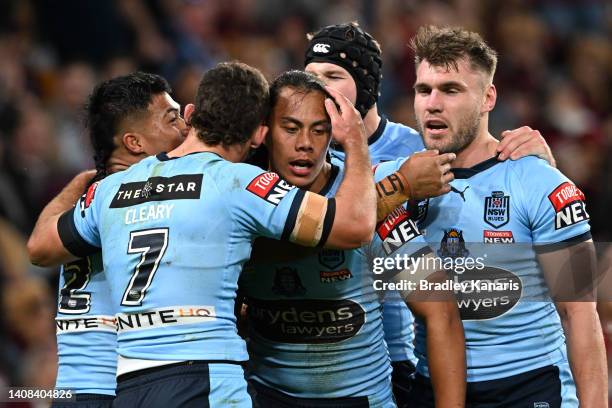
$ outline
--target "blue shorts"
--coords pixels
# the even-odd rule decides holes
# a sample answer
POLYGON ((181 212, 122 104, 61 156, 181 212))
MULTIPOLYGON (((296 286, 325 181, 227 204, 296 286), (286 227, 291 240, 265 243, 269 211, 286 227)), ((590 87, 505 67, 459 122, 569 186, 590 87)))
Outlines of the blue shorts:
POLYGON ((391 363, 393 371, 392 372, 392 388, 394 397, 397 404, 398 408, 409 407, 410 393, 415 374, 415 367, 409 359, 404 361, 392 361, 391 363))
POLYGON ((248 408, 252 407, 252 401, 247 389, 247 383, 244 376, 244 371, 239 363, 227 362, 188 361, 139 371, 120 376, 117 380, 117 392, 113 408, 134 408, 138 407, 157 408, 208 408, 225 407, 248 408))
POLYGON ((263 385, 254 380, 251 383, 254 394, 254 407, 259 408, 357 408, 396 408, 390 392, 385 396, 378 398, 375 396, 348 397, 340 398, 300 398, 288 395, 284 393, 263 385))
POLYGON ((102 394, 76 394, 73 400, 67 401, 59 399, 53 400, 50 408, 111 408, 114 400, 114 396, 102 394))
MULTIPOLYGON (((562 361, 561 363, 547 366, 509 377, 493 380, 467 383, 466 408, 487 408, 491 407, 526 408, 578 408, 578 403, 575 386, 568 363, 562 361)), ((411 402, 409 408, 434 408, 434 397, 430 379, 417 373, 410 394, 411 402)))

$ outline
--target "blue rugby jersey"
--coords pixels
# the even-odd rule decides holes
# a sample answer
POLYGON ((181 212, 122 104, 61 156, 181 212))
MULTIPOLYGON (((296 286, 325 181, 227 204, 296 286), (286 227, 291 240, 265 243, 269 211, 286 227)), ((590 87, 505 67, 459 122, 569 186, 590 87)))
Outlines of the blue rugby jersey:
POLYGON ((74 393, 86 393, 115 395, 116 382, 115 378, 117 362, 116 343, 116 329, 109 285, 103 273, 101 254, 99 253, 62 266, 59 280, 58 303, 56 318, 56 330, 58 350, 58 369, 55 388, 70 390, 74 393))
MULTIPOLYGON (((380 246, 381 242, 377 237, 372 244, 353 250, 325 250, 315 253, 304 254, 303 249, 297 251, 303 256, 289 261, 259 260, 257 251, 240 278, 240 288, 248 306, 250 371, 250 378, 266 386, 299 398, 330 398, 368 396, 372 404, 392 401, 389 376, 391 369, 382 326, 379 294, 373 287, 374 278, 369 263, 372 246, 380 246)), ((320 193, 330 197, 335 194, 343 175, 343 164, 333 165, 332 177, 320 193)), ((405 240, 413 251, 429 247, 417 232, 405 240)), ((402 221, 413 223, 404 219, 394 218, 384 227, 389 237, 397 235, 402 221)), ((395 170, 385 173, 377 169, 375 175, 377 181, 395 170)))
MULTIPOLYGON (((475 298, 469 293, 459 295, 458 301, 465 331, 467 359, 467 378, 469 382, 484 381, 503 378, 566 360, 565 338, 556 308, 548 296, 547 288, 533 246, 565 242, 580 242, 590 238, 590 229, 582 192, 566 177, 543 160, 533 157, 526 157, 519 160, 499 162, 495 157, 468 169, 454 169, 455 179, 451 184, 453 189, 448 194, 429 200, 425 217, 421 225, 424 236, 438 256, 445 258, 481 258, 485 269, 471 271, 471 279, 495 279, 513 285, 511 290, 484 292, 484 299, 475 298)), ((424 375, 428 375, 426 347, 422 323, 417 319, 416 354, 419 360, 417 370, 424 375)))
MULTIPOLYGON (((290 185, 276 175, 246 164, 231 163, 211 152, 200 152, 173 159, 164 154, 145 159, 123 172, 114 174, 101 181, 91 202, 81 201, 75 210, 62 216, 58 226, 64 245, 75 254, 89 252, 101 246, 105 272, 111 288, 113 304, 117 306, 118 354, 122 357, 151 360, 214 360, 245 361, 248 357, 244 341, 238 336, 235 323, 234 306, 238 278, 243 264, 250 256, 252 241, 256 236, 287 239, 296 234, 298 214, 308 202, 309 194, 290 185)), ((330 230, 333 219, 326 218, 323 236, 330 230)))
MULTIPOLYGON (((414 318, 406 304, 396 292, 389 291, 386 295, 383 310, 383 324, 386 341, 392 361, 402 361, 409 360, 416 365, 416 359, 414 353, 414 332, 413 328, 414 318)), ((425 148, 421 137, 417 131, 401 124, 392 122, 382 117, 378 128, 368 140, 371 161, 374 165, 382 162, 395 160, 399 158, 405 158, 425 148)), ((344 161, 344 152, 336 145, 332 145, 331 154, 333 158, 344 161)))

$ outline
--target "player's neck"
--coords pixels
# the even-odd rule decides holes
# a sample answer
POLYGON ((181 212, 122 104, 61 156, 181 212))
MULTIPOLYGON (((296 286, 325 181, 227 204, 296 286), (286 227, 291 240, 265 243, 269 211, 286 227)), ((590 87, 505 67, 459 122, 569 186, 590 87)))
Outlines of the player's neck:
POLYGON ((368 138, 372 136, 375 132, 380 124, 381 118, 378 113, 377 106, 375 103, 374 105, 367 113, 363 120, 366 132, 368 138))
POLYGON ((331 176, 331 165, 329 162, 325 162, 319 174, 311 185, 305 188, 309 191, 317 193, 320 193, 322 189, 326 186, 331 176))
POLYGON ((129 152, 125 149, 120 147, 115 149, 106 163, 106 167, 108 174, 112 174, 120 171, 124 171, 132 165, 138 162, 147 157, 144 153, 138 154, 129 152))
POLYGON ((248 148, 247 144, 243 145, 233 145, 225 147, 221 144, 215 145, 209 145, 205 143, 198 137, 197 132, 193 127, 184 142, 180 146, 168 153, 168 157, 181 157, 191 153, 202 152, 210 152, 215 153, 227 160, 233 162, 242 162, 248 153, 248 148))
POLYGON ((490 134, 486 128, 483 133, 482 132, 464 149, 460 152, 458 152, 456 158, 452 163, 452 167, 457 168, 469 168, 475 165, 493 157, 497 154, 496 147, 499 141, 490 134))

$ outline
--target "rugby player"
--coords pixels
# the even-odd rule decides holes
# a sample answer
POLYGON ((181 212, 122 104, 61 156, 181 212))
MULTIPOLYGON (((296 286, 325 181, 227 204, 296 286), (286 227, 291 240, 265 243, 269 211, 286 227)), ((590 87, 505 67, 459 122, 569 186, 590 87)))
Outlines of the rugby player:
MULTIPOLYGON (((471 277, 512 283, 514 287, 502 292, 483 292, 486 298, 470 297, 468 292, 460 294, 460 308, 465 330, 467 355, 467 406, 548 407, 602 407, 606 405, 606 380, 605 357, 601 330, 592 293, 586 281, 584 293, 576 288, 575 296, 559 296, 558 291, 588 275, 593 264, 594 252, 583 194, 572 182, 545 161, 535 157, 503 162, 496 159, 500 144, 488 131, 489 112, 494 108, 497 95, 493 80, 497 62, 496 52, 477 34, 463 29, 424 27, 419 30, 411 44, 415 52, 416 75, 414 107, 419 130, 428 148, 457 154, 451 193, 429 200, 427 212, 421 224, 432 247, 438 247, 440 256, 456 259, 489 255, 485 262, 486 268, 471 277), (574 275, 575 265, 579 265, 581 273, 574 275)), ((416 354, 418 358, 417 375, 410 397, 415 407, 434 407, 434 402, 429 375, 430 365, 421 328, 423 324, 417 320, 416 354)))
MULTIPOLYGON (((58 366, 56 388, 76 394, 75 399, 69 403, 57 398, 51 406, 58 408, 65 406, 110 407, 115 394, 117 357, 116 344, 115 308, 111 303, 110 287, 102 271, 102 260, 100 252, 64 265, 60 274, 56 324, 57 328, 58 366)), ((161 76, 139 72, 111 79, 98 85, 90 95, 86 110, 89 135, 95 154, 97 172, 85 172, 74 179, 73 204, 87 186, 103 178, 108 174, 125 169, 145 157, 176 148, 184 139, 187 128, 179 112, 179 106, 170 96, 171 88, 161 76)), ((67 199, 65 211, 73 205, 67 199)))
MULTIPOLYGON (((249 348, 250 362, 249 376, 256 391, 256 402, 263 407, 395 407, 390 380, 391 367, 384 339, 379 298, 373 286, 374 277, 367 261, 368 247, 345 251, 333 249, 304 254, 290 261, 258 259, 261 251, 279 252, 277 243, 257 241, 252 260, 241 275, 240 291, 248 305, 249 348)), ((324 108, 326 93, 323 83, 310 74, 300 71, 290 71, 279 76, 271 86, 270 130, 266 139, 272 169, 293 185, 330 197, 335 194, 344 176, 344 163, 325 161, 331 137, 330 120, 324 108)), ((463 405, 465 382, 465 350, 461 343, 462 329, 455 300, 444 302, 409 302, 411 307, 427 322, 428 349, 436 366, 433 370, 439 388, 438 407, 458 407, 463 405)), ((403 234, 408 255, 417 256, 431 252, 411 220, 394 215, 383 223, 387 233, 403 234)), ((434 186, 434 182, 426 182, 422 193, 428 196, 439 195, 447 186, 434 186)), ((422 190, 408 168, 412 157, 401 170, 415 189, 422 190)), ((446 167, 453 156, 443 154, 441 168, 446 167)), ((376 171, 375 178, 379 180, 389 175, 376 171)), ((380 240, 371 245, 381 245, 380 240)))
MULTIPOLYGON (((379 44, 370 34, 364 31, 355 23, 347 23, 327 26, 312 34, 308 34, 309 43, 304 62, 305 70, 314 74, 324 81, 326 85, 341 91, 356 107, 362 116, 368 137, 370 156, 373 164, 410 156, 424 149, 423 141, 417 131, 402 124, 392 122, 379 112, 377 105, 382 77, 382 52, 379 44)), ((385 336, 393 366, 393 381, 394 393, 399 407, 409 403, 407 397, 416 361, 414 354, 414 333, 412 326, 414 319, 405 303, 397 293, 388 290, 384 305, 383 316, 385 336)), ((525 126, 515 130, 503 132, 501 142, 497 147, 500 160, 515 159, 530 154, 536 155, 554 164, 554 159, 548 146, 539 132, 525 126)), ((333 158, 344 160, 344 153, 342 147, 332 143, 330 152, 333 158)), ((415 206, 411 210, 413 217, 423 216, 424 208, 415 206)), ((434 156, 428 160, 436 160, 434 156)))
POLYGON ((37 224, 28 245, 32 262, 45 265, 67 261, 102 249, 104 272, 109 280, 114 304, 120 305, 117 313, 118 371, 115 407, 147 406, 157 407, 198 405, 219 406, 252 406, 240 363, 247 360, 245 343, 237 334, 233 310, 238 278, 243 263, 248 259, 253 239, 258 235, 281 239, 309 246, 326 245, 338 248, 357 248, 372 238, 375 221, 376 200, 363 125, 358 113, 341 94, 330 90, 340 109, 329 98, 325 103, 337 139, 348 152, 345 176, 335 197, 330 199, 292 186, 277 175, 240 162, 264 139, 267 128, 263 125, 269 106, 268 84, 258 70, 241 63, 223 63, 205 73, 199 86, 196 105, 187 105, 185 116, 192 126, 184 143, 173 151, 148 158, 124 171, 109 176, 88 191, 89 202, 80 201, 73 211, 53 214, 47 222, 37 224))

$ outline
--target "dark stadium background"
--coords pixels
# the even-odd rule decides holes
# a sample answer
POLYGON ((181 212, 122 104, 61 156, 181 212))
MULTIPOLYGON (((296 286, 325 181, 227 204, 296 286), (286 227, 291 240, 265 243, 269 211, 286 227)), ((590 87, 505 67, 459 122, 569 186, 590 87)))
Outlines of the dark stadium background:
MULTIPOLYGON (((289 68, 301 68, 306 41, 305 33, 323 25, 356 20, 377 38, 383 47, 384 81, 380 109, 395 121, 414 125, 411 88, 414 78, 412 57, 406 43, 421 24, 460 25, 479 32, 501 53, 495 82, 500 96, 490 122, 494 134, 526 124, 541 131, 551 146, 560 169, 585 191, 595 240, 608 243, 612 238, 612 162, 608 161, 612 153, 612 3, 604 0, 454 0, 450 1, 370 0, 325 1, 321 0, 105 0, 1 0, 0 5, 0 294, 0 385, 52 388, 55 380, 56 358, 54 327, 56 271, 31 267, 25 252, 25 242, 41 209, 76 172, 93 166, 82 118, 82 107, 95 82, 137 69, 163 74, 172 83, 175 98, 182 104, 192 101, 201 73, 221 60, 238 59, 260 68, 269 79, 289 68)), ((600 314, 609 316, 604 328, 612 339, 612 302, 601 303, 600 314)))

